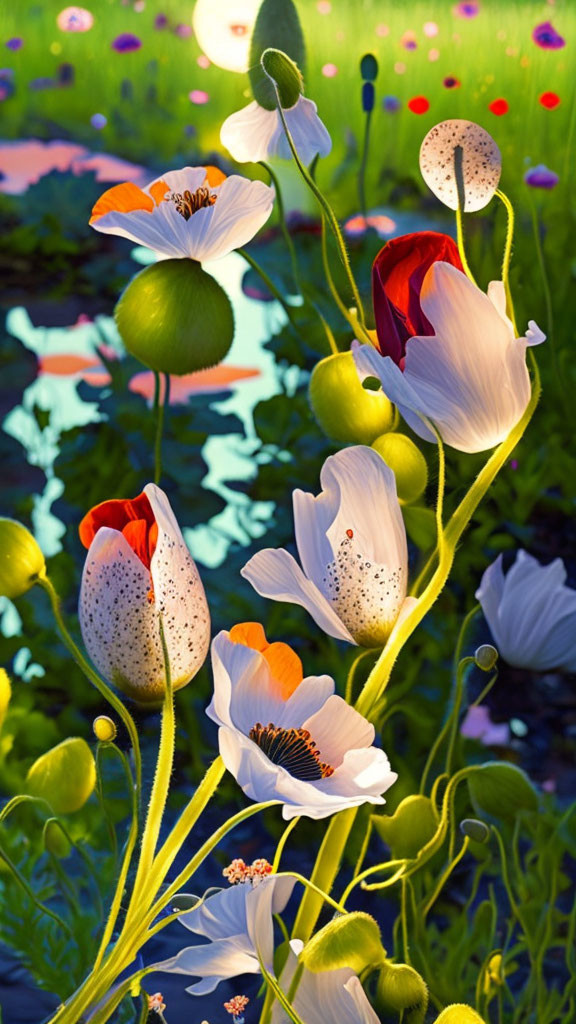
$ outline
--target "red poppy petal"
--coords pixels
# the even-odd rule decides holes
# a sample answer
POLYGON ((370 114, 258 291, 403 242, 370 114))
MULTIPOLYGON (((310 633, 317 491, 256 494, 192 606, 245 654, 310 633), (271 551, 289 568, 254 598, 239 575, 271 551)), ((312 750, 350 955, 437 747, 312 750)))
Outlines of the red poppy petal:
POLYGON ((148 568, 157 543, 158 527, 148 497, 143 493, 132 499, 114 499, 101 503, 89 511, 78 526, 81 543, 88 549, 100 527, 107 527, 123 533, 132 548, 143 563, 148 568))

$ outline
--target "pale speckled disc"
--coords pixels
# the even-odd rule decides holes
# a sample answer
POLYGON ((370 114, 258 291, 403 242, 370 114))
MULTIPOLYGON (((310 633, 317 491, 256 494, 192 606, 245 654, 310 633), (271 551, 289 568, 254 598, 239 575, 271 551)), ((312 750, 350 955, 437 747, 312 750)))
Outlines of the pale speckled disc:
POLYGON ((454 119, 439 123, 431 129, 423 140, 420 151, 420 169, 425 182, 438 199, 451 209, 458 210, 458 197, 454 167, 454 148, 459 145, 463 148, 463 174, 465 190, 464 211, 469 212, 478 211, 488 204, 498 186, 501 173, 501 153, 496 143, 489 133, 476 123, 460 119, 454 119))

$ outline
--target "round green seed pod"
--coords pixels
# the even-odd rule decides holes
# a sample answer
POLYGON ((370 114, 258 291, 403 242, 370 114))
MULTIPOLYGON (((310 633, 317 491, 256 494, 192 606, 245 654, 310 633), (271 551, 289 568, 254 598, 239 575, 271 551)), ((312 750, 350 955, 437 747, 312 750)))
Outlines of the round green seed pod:
POLYGON ((229 351, 234 335, 234 317, 229 298, 212 276, 205 272, 197 261, 182 258, 162 260, 145 268, 128 285, 117 304, 115 312, 116 323, 126 349, 150 369, 176 375, 182 375, 211 367, 222 361, 229 351))
POLYGON ((428 469, 426 461, 420 450, 408 436, 398 433, 386 433, 375 440, 371 445, 382 457, 395 474, 398 496, 401 503, 409 504, 415 501, 423 494, 428 482, 428 469))
POLYGON ((69 738, 50 750, 35 761, 28 773, 26 781, 26 789, 27 793, 45 800, 52 808, 55 814, 68 814, 78 810, 86 803, 94 789, 96 781, 96 769, 93 755, 86 741, 81 738, 69 738))
POLYGON ((487 644, 483 644, 476 649, 474 656, 475 661, 477 666, 484 671, 490 671, 495 668, 498 661, 498 651, 493 645, 487 644))
POLYGON ((391 427, 393 419, 393 407, 389 400, 381 391, 376 392, 364 389, 358 375, 351 352, 342 352, 326 357, 317 364, 311 374, 309 390, 309 398, 313 413, 323 432, 332 440, 369 445, 376 438, 391 427))
POLYGON ((12 600, 26 593, 46 572, 45 560, 40 548, 30 531, 20 523, 10 518, 0 518, 0 596, 8 598, 12 600))

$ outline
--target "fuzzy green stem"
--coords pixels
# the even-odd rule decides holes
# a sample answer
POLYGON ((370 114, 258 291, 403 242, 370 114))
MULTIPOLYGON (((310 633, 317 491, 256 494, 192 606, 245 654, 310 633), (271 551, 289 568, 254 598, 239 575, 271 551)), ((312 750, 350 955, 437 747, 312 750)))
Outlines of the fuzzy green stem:
POLYGON ((290 257, 293 279, 298 294, 303 295, 303 290, 296 251, 292 237, 288 228, 280 183, 278 177, 271 167, 265 161, 259 161, 260 165, 266 170, 274 186, 278 215, 278 220, 290 257))
POLYGON ((514 236, 515 218, 513 205, 505 193, 498 188, 495 193, 504 206, 507 214, 507 227, 505 245, 502 266, 502 279, 506 295, 508 316, 512 319, 516 337, 518 333, 514 318, 514 311, 509 281, 509 274, 514 236))
POLYGON ((54 617, 61 637, 65 645, 84 674, 116 712, 123 722, 129 735, 133 751, 136 776, 136 784, 138 796, 141 789, 141 757, 139 741, 136 726, 132 717, 123 703, 93 669, 73 639, 66 625, 61 611, 59 597, 51 581, 48 576, 38 578, 37 583, 48 593, 54 617))
MULTIPOLYGON (((331 819, 324 836, 316 861, 310 882, 317 888, 328 895, 333 887, 357 812, 357 808, 353 807, 338 814, 331 819)), ((292 931, 292 938, 300 939, 305 942, 310 938, 322 907, 323 898, 313 891, 307 890, 301 902, 292 931)))
POLYGON ((294 320, 292 309, 286 301, 284 297, 266 272, 248 252, 248 251, 239 247, 236 251, 255 271, 261 278, 270 292, 281 305, 285 312, 292 326, 296 327, 294 320))
POLYGON ((341 298, 331 272, 327 243, 327 230, 326 232, 327 219, 323 215, 322 222, 321 249, 324 271, 329 288, 335 303, 345 321, 346 320, 356 337, 361 338, 368 344, 373 344, 370 337, 356 315, 348 308, 341 298))

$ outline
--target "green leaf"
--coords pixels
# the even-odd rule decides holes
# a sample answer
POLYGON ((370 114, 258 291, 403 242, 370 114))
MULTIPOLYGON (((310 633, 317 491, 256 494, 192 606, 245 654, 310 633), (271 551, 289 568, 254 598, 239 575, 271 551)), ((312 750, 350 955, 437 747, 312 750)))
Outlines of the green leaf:
POLYGON ((522 770, 511 764, 493 761, 479 766, 468 776, 468 784, 471 800, 479 816, 486 815, 496 818, 514 821, 519 811, 538 811, 538 796, 528 777, 522 770))
POLYGON ((402 801, 392 816, 384 815, 374 815, 372 819, 374 827, 382 839, 390 848, 393 859, 415 858, 419 852, 437 831, 437 818, 430 798, 423 795, 410 795, 402 801))

